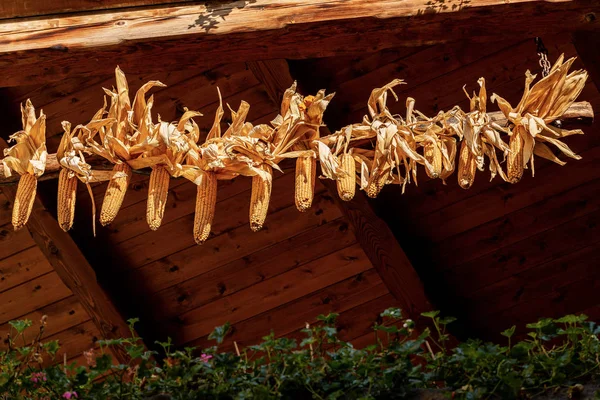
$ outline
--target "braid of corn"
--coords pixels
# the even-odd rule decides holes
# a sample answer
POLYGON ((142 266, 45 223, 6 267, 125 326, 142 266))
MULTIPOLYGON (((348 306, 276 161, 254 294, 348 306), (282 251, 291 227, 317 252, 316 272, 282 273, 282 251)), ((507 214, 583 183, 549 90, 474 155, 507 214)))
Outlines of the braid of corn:
POLYGON ((429 177, 433 179, 439 178, 441 174, 442 168, 442 152, 437 143, 427 142, 424 146, 424 156, 427 161, 432 165, 433 169, 431 170, 426 167, 426 172, 429 177))
POLYGON ((18 185, 14 203, 13 205, 12 222, 15 231, 21 229, 27 222, 31 213, 35 199, 37 186, 37 178, 31 174, 28 173, 21 175, 18 185))
POLYGON ((471 187, 474 181, 477 167, 476 161, 475 157, 470 150, 465 141, 463 141, 461 145, 460 153, 459 157, 458 174, 458 183, 463 189, 467 189, 471 187))
POLYGON ((125 176, 111 178, 106 191, 103 202, 100 215, 100 221, 103 226, 110 224, 115 218, 123 202, 125 195, 132 173, 131 167, 126 163, 120 163, 115 165, 112 171, 113 175, 117 173, 124 173, 125 176))
POLYGON ((510 151, 507 157, 507 180, 511 183, 517 183, 522 177, 524 170, 523 156, 524 140, 520 134, 517 127, 513 132, 510 138, 509 145, 510 151))
POLYGON ((346 153, 341 155, 341 168, 345 175, 341 178, 337 180, 337 188, 339 197, 344 201, 350 201, 354 197, 356 188, 356 181, 355 162, 353 157, 349 154, 346 153))
MULTIPOLYGON (((257 232, 262 228, 267 215, 269 203, 271 195, 272 183, 272 179, 262 179, 260 176, 256 175, 252 177, 252 192, 250 204, 250 224, 252 231, 257 232)), ((272 175, 272 168, 266 164, 264 167, 267 172, 272 175)))
POLYGON ((197 186, 197 192, 194 223, 194 238, 197 244, 201 244, 208 238, 211 231, 212 221, 214 216, 217 196, 217 179, 215 174, 211 172, 207 172, 201 176, 200 182, 197 186))
POLYGON ((295 202, 297 209, 301 212, 305 212, 311 207, 314 195, 315 182, 316 178, 316 158, 312 157, 298 157, 296 161, 295 190, 295 202))
POLYGON ((74 219, 77 184, 77 177, 68 170, 64 168, 62 168, 59 175, 58 182, 57 209, 57 218, 60 226, 65 232, 72 228, 74 219))
POLYGON ((150 176, 148 192, 147 209, 146 214, 147 222, 151 230, 155 231, 160 227, 164 214, 168 194, 170 175, 168 171, 164 166, 157 165, 152 168, 150 176))

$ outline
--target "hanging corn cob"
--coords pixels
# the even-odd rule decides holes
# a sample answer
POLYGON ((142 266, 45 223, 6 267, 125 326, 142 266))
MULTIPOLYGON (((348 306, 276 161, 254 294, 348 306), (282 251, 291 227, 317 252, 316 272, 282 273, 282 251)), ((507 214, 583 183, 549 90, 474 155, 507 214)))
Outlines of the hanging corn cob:
POLYGON ((474 181, 477 167, 476 160, 465 141, 461 142, 461 147, 459 155, 458 174, 458 182, 460 186, 464 189, 470 188, 474 181))
POLYGON ((211 172, 206 172, 200 176, 200 180, 197 186, 197 192, 194 223, 194 238, 197 244, 201 244, 208 239, 211 231, 213 216, 214 218, 217 194, 217 179, 215 174, 211 172))
POLYGON ((64 168, 62 168, 59 174, 58 182, 57 207, 57 217, 59 225, 64 231, 68 231, 73 226, 75 211, 75 205, 77 186, 77 177, 68 170, 64 168))
POLYGON ((339 197, 344 201, 351 201, 355 194, 356 182, 355 161, 353 157, 349 153, 345 153, 340 156, 340 161, 341 169, 344 174, 341 178, 337 180, 337 189, 339 197))
POLYGON ((113 175, 108 184, 101 208, 100 217, 100 221, 103 226, 105 226, 113 222, 122 205, 132 174, 132 169, 126 162, 120 162, 113 167, 113 175))
POLYGON ((35 199, 37 186, 37 178, 41 176, 45 170, 47 154, 45 133, 46 129, 46 116, 40 110, 40 116, 36 118, 35 109, 30 100, 27 99, 25 106, 21 105, 23 129, 10 136, 10 141, 16 141, 16 145, 4 150, 5 157, 2 162, 6 176, 11 176, 11 170, 20 175, 16 196, 13 207, 12 223, 15 230, 21 229, 27 222, 31 213, 35 199))
POLYGON ((252 190, 250 204, 250 224, 252 231, 257 232, 262 228, 267 215, 271 195, 272 185, 272 170, 270 166, 266 165, 263 168, 264 173, 262 174, 253 176, 252 181, 252 190))
POLYGON ((311 207, 314 195, 316 175, 316 158, 312 157, 300 157, 296 159, 295 186, 295 203, 298 210, 302 212, 306 211, 311 207))
POLYGON ((156 165, 151 170, 148 193, 147 210, 146 214, 147 222, 151 230, 156 230, 160 227, 164 213, 167 199, 170 175, 166 168, 160 165, 156 165))

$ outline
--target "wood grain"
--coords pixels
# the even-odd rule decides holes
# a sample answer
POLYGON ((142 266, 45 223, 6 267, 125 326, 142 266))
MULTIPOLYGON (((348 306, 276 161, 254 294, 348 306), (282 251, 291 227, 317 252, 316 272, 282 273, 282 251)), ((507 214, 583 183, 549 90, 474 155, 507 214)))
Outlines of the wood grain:
POLYGON ((38 247, 34 246, 20 252, 6 259, 0 260, 0 292, 2 292, 27 281, 52 271, 52 267, 38 247))
POLYGON ((596 29, 598 22, 584 16, 598 11, 599 1, 557 3, 534 0, 521 0, 506 4, 504 0, 480 0, 467 4, 456 0, 439 5, 428 0, 382 0, 365 3, 361 0, 330 0, 324 3, 320 0, 285 0, 285 8, 278 0, 256 0, 240 2, 222 3, 213 9, 210 5, 190 5, 106 12, 88 15, 73 15, 33 20, 6 22, 0 25, 0 68, 5 86, 54 81, 81 74, 103 74, 115 67, 98 60, 112 60, 127 69, 153 71, 163 70, 176 65, 182 69, 246 60, 319 57, 379 50, 393 47, 463 40, 464 36, 478 42, 559 32, 596 29))

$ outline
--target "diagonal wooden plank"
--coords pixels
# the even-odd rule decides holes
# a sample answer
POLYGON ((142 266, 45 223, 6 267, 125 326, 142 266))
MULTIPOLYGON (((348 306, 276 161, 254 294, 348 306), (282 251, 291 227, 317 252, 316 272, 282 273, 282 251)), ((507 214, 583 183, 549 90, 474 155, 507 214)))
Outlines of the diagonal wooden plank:
MULTIPOLYGON (((54 217, 44 206, 38 197, 36 198, 32 213, 26 226, 35 242, 63 282, 72 292, 84 308, 105 339, 114 339, 130 336, 128 325, 115 306, 110 298, 97 282, 96 275, 89 263, 69 234, 63 231, 54 217)), ((115 348, 115 355, 120 363, 126 363, 130 360, 127 352, 122 348, 115 348)), ((9 200, 14 201, 17 185, 3 186, 2 190, 9 200)), ((8 144, 0 137, 0 148, 5 148, 8 144)))
POLYGON ((44 18, 8 20, 0 25, 0 69, 3 87, 59 80, 69 75, 110 73, 115 62, 128 70, 144 70, 149 72, 176 68, 180 70, 243 60, 259 60, 283 58, 306 58, 369 52, 400 46, 411 46, 462 40, 467 37, 474 42, 486 42, 518 37, 530 37, 542 34, 599 29, 595 14, 600 11, 600 0, 576 1, 512 0, 509 5, 505 0, 450 0, 444 1, 412 0, 241 0, 213 1, 202 4, 189 4, 102 11, 91 14, 66 14, 44 18), (107 63, 100 60, 113 60, 107 63))
MULTIPOLYGON (((421 312, 428 311, 432 307, 428 300, 422 283, 417 273, 386 223, 376 215, 363 192, 358 190, 352 202, 345 202, 339 199, 335 181, 324 179, 320 181, 325 185, 346 218, 350 222, 358 242, 387 287, 397 300, 405 313, 415 319, 419 318, 421 312)), ((293 82, 287 62, 283 60, 271 60, 250 63, 249 67, 256 72, 257 79, 264 83, 265 89, 276 105, 281 101, 281 95, 293 82)))

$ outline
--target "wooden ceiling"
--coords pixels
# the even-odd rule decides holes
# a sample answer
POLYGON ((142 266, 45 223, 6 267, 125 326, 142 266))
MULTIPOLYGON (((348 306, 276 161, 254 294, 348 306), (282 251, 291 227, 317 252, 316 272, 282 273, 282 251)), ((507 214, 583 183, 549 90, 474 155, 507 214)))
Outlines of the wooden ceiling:
MULTIPOLYGON (((541 317, 581 311, 600 319, 600 306, 595 295, 598 283, 600 164, 600 129, 597 123, 583 128, 587 135, 567 138, 569 146, 584 157, 563 167, 536 160, 536 177, 527 176, 514 186, 480 173, 470 191, 459 188, 453 175, 445 185, 419 171, 419 186, 409 186, 403 196, 396 186, 387 186, 376 201, 356 200, 355 209, 340 208, 327 185, 318 182, 314 205, 306 214, 295 210, 293 194, 294 178, 293 165, 284 165, 284 173, 276 176, 265 229, 252 234, 248 222, 250 179, 220 180, 216 214, 210 239, 200 247, 193 242, 192 229, 196 187, 183 179, 172 179, 163 226, 156 232, 150 231, 145 220, 148 175, 134 175, 122 208, 114 223, 91 236, 91 202, 84 186, 79 185, 76 224, 70 235, 93 269, 100 284, 124 318, 140 317, 139 333, 151 343, 170 335, 178 345, 208 346, 207 336, 213 327, 231 321, 234 329, 225 346, 230 350, 234 340, 243 345, 255 343, 273 328, 277 335, 299 335, 306 322, 314 323, 318 313, 339 312, 342 338, 361 345, 371 342, 370 329, 380 311, 391 306, 404 306, 419 296, 420 284, 408 279, 392 286, 411 293, 408 301, 398 292, 392 292, 384 271, 406 253, 435 308, 461 318, 452 331, 456 336, 495 339, 497 331, 541 317), (378 228, 374 239, 355 234, 357 214, 378 228), (395 240, 383 239, 390 228, 395 240)), ((257 29, 252 18, 244 32, 218 37, 219 28, 236 30, 235 23, 257 11, 267 0, 251 0, 205 8, 202 13, 226 14, 226 25, 181 39, 160 54, 174 33, 158 29, 163 38, 98 48, 30 49, 15 54, 8 49, 14 25, 5 25, 0 38, 0 70, 6 73, 6 83, 0 93, 6 117, 0 133, 3 137, 19 129, 18 104, 28 98, 48 115, 49 152, 56 151, 63 120, 85 124, 102 104, 102 87, 112 87, 116 62, 124 68, 133 91, 150 79, 158 79, 169 86, 154 90, 155 108, 164 121, 178 118, 186 106, 205 114, 196 120, 205 134, 210 127, 218 104, 217 86, 233 110, 244 100, 251 104, 248 121, 266 124, 279 112, 275 94, 288 79, 261 74, 250 60, 286 56, 291 74, 306 95, 322 88, 337 93, 324 117, 331 131, 362 119, 370 91, 398 77, 407 81, 398 91, 401 100, 391 108, 403 114, 405 96, 415 97, 418 110, 430 115, 457 104, 467 109, 463 86, 473 91, 480 76, 485 76, 488 89, 516 103, 522 93, 525 70, 539 71, 538 59, 530 32, 565 9, 578 15, 572 25, 587 29, 597 26, 583 17, 598 9, 598 2, 551 5, 537 1, 535 24, 481 43, 462 41, 439 44, 444 35, 429 32, 431 40, 417 42, 419 17, 444 25, 449 19, 429 14, 412 19, 400 7, 388 22, 367 22, 370 31, 362 37, 339 21, 320 22, 329 29, 314 29, 305 37, 297 32, 309 22, 277 32, 274 26, 257 29), (272 31, 286 34, 273 46, 239 45, 247 34, 270 37, 272 31), (391 29, 369 45, 379 23, 391 29), (224 47, 201 53, 206 43, 219 43, 224 47), (413 47, 400 47, 403 29, 413 47), (98 60, 81 61, 92 53, 98 60), (294 40, 302 40, 303 46, 289 45, 294 40)), ((104 335, 77 296, 65 284, 27 231, 11 231, 9 196, 0 193, 0 334, 5 334, 9 319, 49 315, 49 334, 59 338, 73 360, 104 335)), ((95 3, 62 0, 61 8, 54 8, 54 2, 43 2, 32 14, 15 1, 1 17, 10 18, 79 10, 79 6, 103 8, 95 3)), ((543 36, 552 60, 561 54, 578 55, 570 34, 543 36)), ((56 181, 39 184, 39 195, 48 211, 55 209, 56 181)), ((579 99, 591 102, 595 111, 600 111, 600 93, 590 81, 579 99)), ((288 12, 312 10, 312 17, 328 10, 312 2, 290 2, 288 12)), ((180 18, 199 4, 165 6, 180 18)), ((105 7, 148 5, 150 1, 113 1, 105 7)), ((94 202, 100 205, 107 184, 93 185, 94 202)), ((475 13, 488 20, 482 7, 455 16, 459 22, 475 13)), ((72 21, 70 16, 56 15, 30 21, 72 21)), ((61 43, 55 32, 48 36, 48 47, 61 43)), ((362 23, 375 8, 365 7, 362 23)), ((492 31, 482 26, 480 40, 492 31)), ((149 10, 132 8, 126 13, 143 13, 149 10)), ((14 24, 25 24, 27 20, 15 19, 14 24)), ((284 12, 274 7, 268 12, 284 12)))

